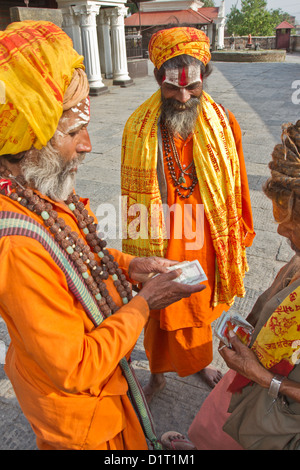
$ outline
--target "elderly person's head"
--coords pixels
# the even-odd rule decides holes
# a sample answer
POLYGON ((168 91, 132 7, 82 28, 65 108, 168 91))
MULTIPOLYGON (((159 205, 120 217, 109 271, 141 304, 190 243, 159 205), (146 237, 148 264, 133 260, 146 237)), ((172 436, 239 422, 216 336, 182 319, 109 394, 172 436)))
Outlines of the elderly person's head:
POLYGON ((276 222, 278 222, 278 233, 283 236, 287 237, 290 241, 292 249, 300 254, 300 120, 298 120, 295 125, 289 124, 283 125, 282 144, 276 145, 272 154, 272 160, 269 164, 271 171, 271 176, 264 186, 264 192, 273 201, 273 211, 276 222))
POLYGON ((0 167, 9 170, 13 176, 22 175, 29 186, 56 200, 65 200, 72 191, 78 164, 84 159, 85 153, 92 149, 86 127, 89 121, 89 87, 83 64, 83 58, 73 48, 71 39, 59 28, 51 23, 42 21, 38 22, 27 21, 12 24, 0 34, 0 79, 5 88, 5 103, 0 104, 0 117, 2 124, 0 130, 0 167))
POLYGON ((208 63, 211 58, 209 40, 203 32, 197 29, 189 27, 174 27, 169 29, 159 31, 152 36, 149 45, 149 56, 155 67, 154 73, 157 81, 161 88, 162 100, 162 118, 169 129, 174 135, 178 133, 185 138, 193 131, 195 122, 199 111, 200 99, 202 94, 203 84, 203 79, 211 72, 208 63))

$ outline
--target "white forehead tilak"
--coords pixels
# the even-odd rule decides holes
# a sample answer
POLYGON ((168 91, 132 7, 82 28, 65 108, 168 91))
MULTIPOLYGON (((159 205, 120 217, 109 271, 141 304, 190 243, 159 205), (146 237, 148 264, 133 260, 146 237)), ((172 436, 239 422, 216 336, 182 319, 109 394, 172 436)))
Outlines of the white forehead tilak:
POLYGON ((163 83, 167 83, 181 88, 189 86, 197 82, 202 82, 202 78, 200 64, 193 64, 182 68, 174 68, 166 69, 165 75, 163 79, 163 83))
POLYGON ((87 98, 84 103, 83 110, 82 107, 82 102, 80 102, 76 105, 71 108, 71 110, 74 114, 75 119, 71 119, 70 117, 62 117, 60 121, 61 124, 64 124, 65 128, 62 132, 58 130, 56 131, 57 135, 63 136, 67 135, 75 129, 83 125, 87 125, 90 120, 90 115, 89 98, 87 98), (70 121, 75 121, 71 124, 67 125, 70 121))

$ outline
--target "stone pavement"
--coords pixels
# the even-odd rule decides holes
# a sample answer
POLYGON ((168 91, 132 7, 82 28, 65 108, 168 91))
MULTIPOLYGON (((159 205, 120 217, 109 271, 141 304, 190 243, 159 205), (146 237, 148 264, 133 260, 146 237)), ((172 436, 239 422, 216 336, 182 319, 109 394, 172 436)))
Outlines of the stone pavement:
MULTIPOLYGON (((253 245, 247 251, 250 270, 245 279, 247 293, 245 298, 236 300, 233 309, 245 315, 249 312, 258 295, 268 287, 281 266, 290 258, 292 253, 285 240, 279 237, 276 231, 276 225, 273 221, 270 202, 262 193, 262 185, 270 173, 267 167, 274 145, 280 142, 281 126, 282 122, 294 122, 300 118, 300 54, 288 55, 285 63, 213 63, 214 69, 206 84, 206 91, 235 114, 242 128, 244 150, 252 201, 256 234, 253 245)), ((91 122, 89 127, 93 150, 79 171, 77 183, 78 194, 90 197, 92 208, 100 216, 105 215, 103 209, 109 211, 110 220, 116 220, 118 230, 120 186, 120 152, 122 133, 125 122, 134 109, 153 93, 157 88, 149 65, 149 77, 135 79, 133 86, 126 88, 114 87, 108 82, 110 92, 104 95, 91 98, 91 122)), ((166 431, 174 429, 186 433, 191 422, 210 390, 197 374, 186 378, 179 378, 173 373, 167 373, 167 387, 154 398, 151 407, 158 435, 166 431)), ((19 407, 8 379, 0 365, 0 450, 25 450, 36 449, 34 435, 19 407)), ((131 357, 142 386, 147 382, 149 375, 148 365, 143 348, 142 334, 131 357)), ((120 237, 109 224, 110 246, 121 248, 120 237)), ((0 318, 0 339, 9 345, 9 338, 4 323, 0 318)), ((216 343, 213 364, 225 371, 226 367, 216 350, 216 343)))

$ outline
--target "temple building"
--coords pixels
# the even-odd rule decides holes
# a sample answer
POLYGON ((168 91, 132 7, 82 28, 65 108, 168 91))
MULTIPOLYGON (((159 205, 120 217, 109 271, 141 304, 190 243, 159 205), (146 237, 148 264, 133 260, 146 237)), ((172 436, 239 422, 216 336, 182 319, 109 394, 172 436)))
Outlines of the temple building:
POLYGON ((113 85, 127 86, 131 85, 133 81, 128 71, 128 55, 129 49, 126 45, 125 28, 129 36, 132 29, 142 36, 145 49, 147 48, 149 37, 154 32, 153 28, 163 26, 173 21, 175 17, 177 22, 184 23, 204 30, 211 40, 212 47, 224 48, 224 33, 225 17, 224 0, 222 0, 220 7, 203 8, 203 3, 199 0, 156 0, 152 1, 142 0, 138 3, 140 9, 138 13, 128 16, 129 9, 125 4, 126 0, 1 0, 0 9, 0 30, 4 30, 11 21, 36 20, 46 20, 51 21, 61 27, 72 38, 75 50, 84 56, 84 62, 90 86, 90 94, 97 95, 107 92, 109 88, 103 83, 103 78, 112 80, 113 85))
POLYGON ((225 1, 223 0, 220 7, 203 7, 204 3, 199 0, 154 0, 140 3, 139 12, 125 18, 125 24, 126 36, 137 34, 141 35, 142 39, 142 49, 146 50, 151 36, 155 31, 171 24, 181 24, 188 25, 203 30, 209 38, 212 49, 224 49, 225 11, 225 1))

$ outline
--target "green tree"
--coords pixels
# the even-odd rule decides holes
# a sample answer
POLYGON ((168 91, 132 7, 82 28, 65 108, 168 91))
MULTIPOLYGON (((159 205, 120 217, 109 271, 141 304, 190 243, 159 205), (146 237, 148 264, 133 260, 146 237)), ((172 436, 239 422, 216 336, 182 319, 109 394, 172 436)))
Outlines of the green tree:
POLYGON ((232 6, 230 12, 227 16, 227 20, 226 25, 228 35, 232 35, 233 34, 237 35, 241 35, 240 33, 242 22, 243 24, 243 15, 239 9, 235 6, 232 6))
POLYGON ((129 3, 125 3, 125 5, 128 9, 129 7, 129 12, 132 14, 136 13, 137 11, 138 13, 138 7, 136 3, 132 2, 127 2, 129 3))
POLYGON ((275 27, 279 25, 282 21, 286 20, 286 21, 290 22, 290 15, 280 9, 276 9, 274 10, 270 10, 271 15, 273 23, 275 24, 275 27))
POLYGON ((275 28, 280 22, 289 17, 289 15, 280 9, 268 11, 267 8, 267 2, 264 0, 241 0, 241 11, 235 6, 232 7, 230 12, 227 16, 227 27, 228 35, 246 36, 250 34, 254 36, 270 36, 275 35, 275 28))
POLYGON ((204 3, 203 7, 214 7, 215 5, 214 0, 200 0, 204 3))

